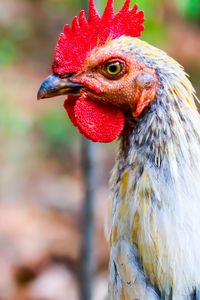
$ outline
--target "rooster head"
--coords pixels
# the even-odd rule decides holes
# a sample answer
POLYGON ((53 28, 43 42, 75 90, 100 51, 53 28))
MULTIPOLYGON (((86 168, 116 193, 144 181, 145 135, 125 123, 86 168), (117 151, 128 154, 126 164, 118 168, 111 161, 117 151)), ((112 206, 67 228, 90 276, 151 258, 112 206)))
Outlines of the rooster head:
POLYGON ((157 78, 155 70, 140 63, 131 50, 132 44, 136 37, 139 37, 143 29, 144 15, 142 11, 138 11, 137 4, 130 10, 130 0, 126 0, 124 5, 118 13, 114 14, 113 4, 113 0, 109 0, 102 17, 99 16, 94 4, 94 0, 90 0, 89 5, 88 21, 83 10, 79 17, 75 17, 71 26, 65 25, 63 34, 61 33, 56 47, 52 66, 53 74, 46 79, 41 86, 38 93, 38 99, 53 97, 59 95, 68 95, 64 105, 70 119, 83 135, 95 142, 110 142, 114 140, 122 134, 126 120, 126 115, 131 113, 134 118, 139 118, 143 111, 154 99, 156 95, 157 85, 157 78))

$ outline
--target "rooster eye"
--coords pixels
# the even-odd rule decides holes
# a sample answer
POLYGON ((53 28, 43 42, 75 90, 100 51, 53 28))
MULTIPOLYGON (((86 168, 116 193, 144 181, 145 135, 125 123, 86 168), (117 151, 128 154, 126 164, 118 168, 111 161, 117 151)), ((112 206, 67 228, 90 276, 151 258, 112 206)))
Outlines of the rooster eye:
POLYGON ((123 63, 122 63, 118 61, 117 62, 113 62, 107 63, 104 67, 104 72, 103 72, 105 76, 107 76, 109 78, 113 79, 118 78, 118 77, 121 73, 122 72, 124 67, 123 63))

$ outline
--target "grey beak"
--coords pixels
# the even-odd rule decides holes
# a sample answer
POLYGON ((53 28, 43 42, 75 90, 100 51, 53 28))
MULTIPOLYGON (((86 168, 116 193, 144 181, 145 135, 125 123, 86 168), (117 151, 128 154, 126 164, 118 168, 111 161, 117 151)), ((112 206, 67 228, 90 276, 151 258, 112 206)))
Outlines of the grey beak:
POLYGON ((61 76, 53 74, 47 77, 41 85, 37 95, 37 99, 40 100, 40 99, 49 98, 61 95, 75 94, 75 95, 80 93, 80 89, 84 87, 83 85, 79 83, 75 83, 71 81, 70 82, 70 78, 73 74, 70 73, 63 76, 61 76))

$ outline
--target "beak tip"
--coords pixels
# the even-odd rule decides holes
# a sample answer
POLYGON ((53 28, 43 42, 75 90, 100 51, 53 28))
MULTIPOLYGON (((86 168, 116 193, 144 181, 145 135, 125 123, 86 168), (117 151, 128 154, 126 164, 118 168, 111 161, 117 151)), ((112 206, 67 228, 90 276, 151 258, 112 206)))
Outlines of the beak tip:
POLYGON ((37 99, 38 101, 42 99, 43 99, 43 94, 40 90, 40 88, 37 94, 37 99))
POLYGON ((44 82, 43 82, 38 91, 37 96, 37 98, 38 102, 40 100, 48 97, 48 92, 45 85, 44 86, 44 82))
POLYGON ((54 80, 54 76, 52 75, 51 75, 45 79, 41 85, 38 91, 37 95, 37 99, 38 101, 45 98, 51 97, 52 84, 54 83, 53 78, 54 80))

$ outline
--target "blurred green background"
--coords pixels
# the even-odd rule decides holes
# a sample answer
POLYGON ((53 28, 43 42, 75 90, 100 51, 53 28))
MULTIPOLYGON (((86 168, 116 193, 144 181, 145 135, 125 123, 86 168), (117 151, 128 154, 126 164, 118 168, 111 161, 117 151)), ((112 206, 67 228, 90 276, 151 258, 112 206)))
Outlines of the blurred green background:
MULTIPOLYGON (((80 136, 69 121, 63 107, 63 98, 37 102, 36 97, 37 91, 43 79, 51 73, 51 63, 55 44, 64 24, 70 23, 74 15, 78 14, 84 2, 79 0, 0 0, 0 161, 1 165, 0 172, 0 268, 5 276, 0 276, 0 300, 74 300, 79 299, 78 290, 79 257, 80 251, 80 226, 79 222, 83 195, 83 180, 80 168, 81 160, 80 136)), ((182 64, 190 75, 198 95, 200 97, 200 0, 175 0, 171 1, 163 0, 138 0, 139 7, 145 11, 145 25, 146 29, 142 36, 143 39, 165 50, 182 64)), ((107 287, 107 279, 106 274, 108 259, 108 251, 104 236, 104 223, 108 193, 107 183, 114 159, 115 143, 111 145, 95 145, 97 161, 96 162, 98 187, 96 191, 95 208, 95 247, 96 269, 94 285, 94 300, 105 300, 107 287)), ((107 1, 96 0, 97 7, 101 13, 107 1)), ((123 1, 115 0, 116 9, 120 8, 123 1)))

